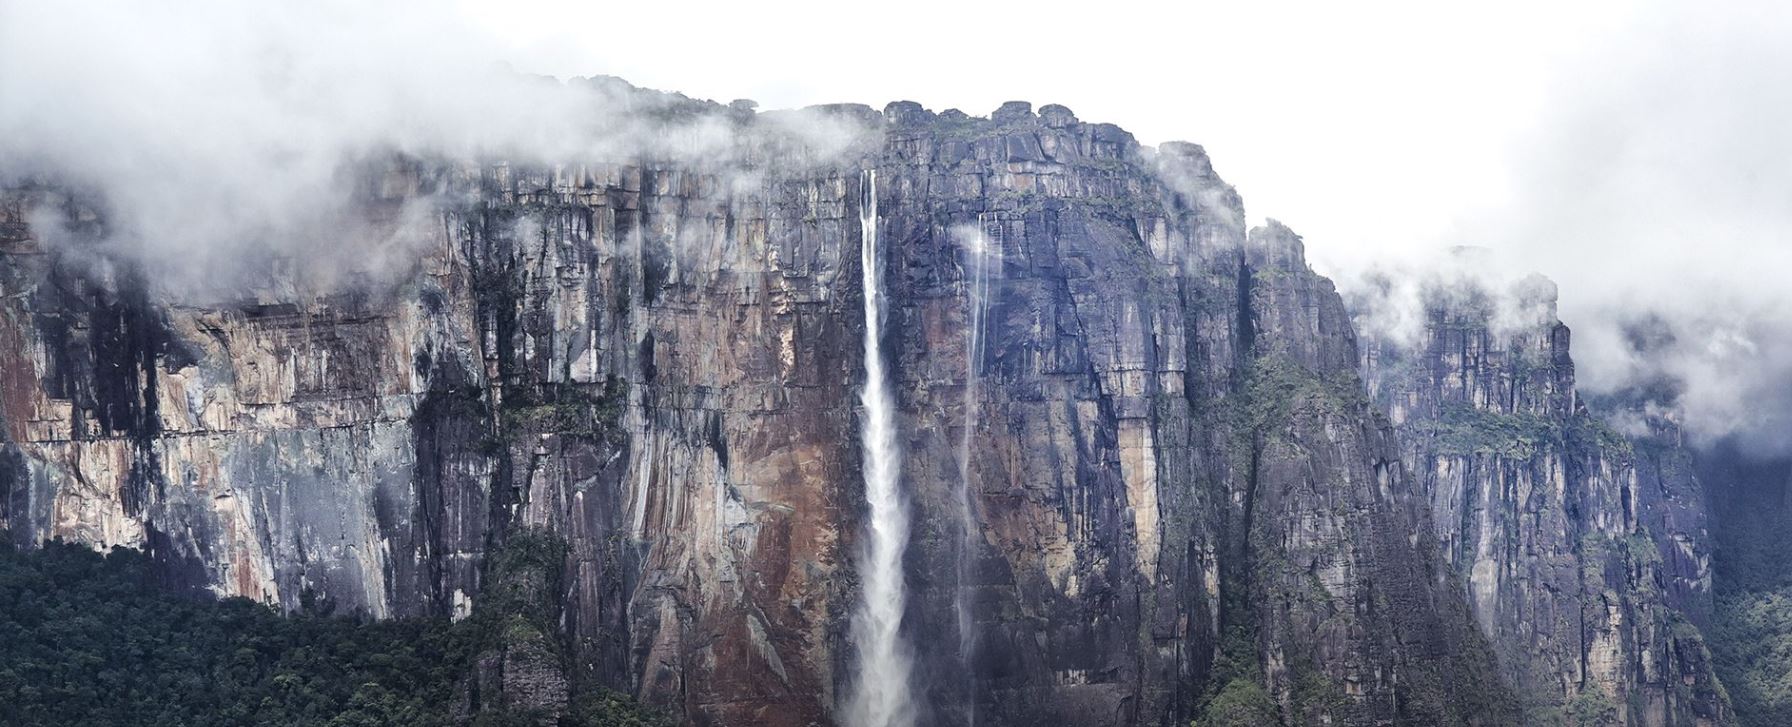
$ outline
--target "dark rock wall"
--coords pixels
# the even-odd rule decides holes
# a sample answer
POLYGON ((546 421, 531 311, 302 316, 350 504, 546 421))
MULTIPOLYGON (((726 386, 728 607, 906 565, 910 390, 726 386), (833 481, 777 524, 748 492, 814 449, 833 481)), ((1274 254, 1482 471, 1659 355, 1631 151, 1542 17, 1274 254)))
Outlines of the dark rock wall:
MULTIPOLYGON (((1241 202, 1194 145, 1144 149, 1117 126, 1081 123, 1064 107, 1009 104, 987 120, 900 104, 830 109, 880 129, 839 156, 788 162, 776 154, 720 165, 637 162, 556 166, 393 162, 361 200, 378 235, 421 251, 405 271, 343 291, 263 290, 225 301, 166 300, 83 246, 45 245, 24 223, 28 209, 54 209, 75 223, 92 215, 48 188, 10 192, 0 256, 0 413, 5 526, 21 541, 60 537, 109 546, 156 544, 215 590, 292 606, 320 596, 381 616, 466 613, 481 594, 482 560, 519 527, 546 529, 567 541, 559 623, 574 655, 573 683, 621 687, 698 724, 827 724, 850 681, 845 625, 856 595, 851 555, 862 520, 855 389, 862 370, 857 208, 863 168, 876 168, 892 308, 889 338, 915 530, 906 565, 911 594, 905 632, 919 658, 917 686, 927 724, 1185 724, 1227 677, 1260 680, 1290 724, 1510 724, 1509 698, 1431 530, 1430 481, 1408 478, 1393 431, 1362 393, 1355 335, 1337 293, 1305 265, 1299 239, 1277 224, 1245 234, 1241 202), (981 346, 969 362, 969 241, 981 233, 994 251, 981 346), (961 471, 959 444, 968 425, 973 445, 961 471), (969 634, 960 634, 957 604, 968 604, 969 634), (979 380, 968 412, 967 369, 979 380)), ((486 687, 533 668, 521 652, 494 663, 486 687)))
POLYGON ((1589 409, 1576 392, 1569 331, 1555 316, 1555 286, 1534 277, 1503 293, 1472 284, 1427 290, 1423 330, 1416 343, 1372 336, 1363 360, 1370 391, 1398 425, 1404 460, 1417 479, 1439 531, 1441 552, 1467 590, 1476 620, 1499 654, 1503 673, 1526 699, 1526 718, 1533 723, 1579 719, 1601 724, 1684 725, 1723 723, 1728 710, 1699 630, 1709 625, 1712 595, 1706 501, 1676 426, 1663 415, 1626 412, 1632 436, 1621 435, 1589 409))

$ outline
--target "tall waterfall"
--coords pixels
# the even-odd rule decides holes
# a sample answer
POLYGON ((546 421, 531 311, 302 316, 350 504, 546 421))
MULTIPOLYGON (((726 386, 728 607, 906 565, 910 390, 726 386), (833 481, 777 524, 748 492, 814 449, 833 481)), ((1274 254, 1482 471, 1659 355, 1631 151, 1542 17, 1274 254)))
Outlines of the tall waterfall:
POLYGON ((977 645, 970 600, 975 555, 980 539, 979 525, 974 510, 971 467, 972 445, 979 419, 981 364, 983 358, 985 318, 992 257, 984 214, 979 214, 977 231, 966 240, 964 267, 967 315, 965 380, 961 405, 962 431, 958 452, 959 498, 961 536, 956 565, 957 586, 954 595, 960 658, 970 676, 966 711, 968 724, 976 723, 976 698, 974 660, 977 645))
POLYGON ((864 354, 866 376, 860 396, 862 406, 861 437, 868 516, 866 537, 857 559, 863 597, 851 623, 851 636, 858 650, 857 678, 848 707, 849 724, 855 727, 911 727, 916 718, 910 683, 911 655, 899 632, 906 599, 902 560, 910 531, 905 499, 900 488, 901 457, 896 434, 895 405, 881 350, 881 332, 885 309, 881 256, 878 247, 878 220, 875 169, 862 174, 860 215, 862 232, 861 256, 865 315, 864 354))

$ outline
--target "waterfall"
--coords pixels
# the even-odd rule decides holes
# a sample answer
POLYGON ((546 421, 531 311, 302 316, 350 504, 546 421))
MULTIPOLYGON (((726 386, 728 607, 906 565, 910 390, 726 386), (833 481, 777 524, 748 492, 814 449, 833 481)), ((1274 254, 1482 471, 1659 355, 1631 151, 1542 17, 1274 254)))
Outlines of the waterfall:
POLYGON ((960 658, 969 677, 966 706, 967 722, 974 725, 976 721, 976 676, 973 664, 977 645, 970 600, 973 559, 980 539, 979 526, 974 512, 971 470, 972 444, 978 421, 981 367, 991 259, 985 216, 979 213, 977 231, 967 241, 964 269, 967 315, 965 379, 961 407, 963 422, 958 455, 961 540, 957 558, 957 587, 954 595, 960 658))
POLYGON ((900 489, 900 453, 896 435, 895 404, 881 350, 881 332, 885 309, 881 256, 878 247, 878 221, 875 170, 866 170, 861 177, 861 252, 865 321, 864 347, 865 379, 861 393, 861 440, 869 525, 857 560, 863 598, 851 622, 851 637, 857 648, 857 678, 848 707, 848 723, 856 727, 910 727, 916 721, 910 683, 911 657, 899 631, 905 604, 903 561, 909 530, 905 499, 900 489))

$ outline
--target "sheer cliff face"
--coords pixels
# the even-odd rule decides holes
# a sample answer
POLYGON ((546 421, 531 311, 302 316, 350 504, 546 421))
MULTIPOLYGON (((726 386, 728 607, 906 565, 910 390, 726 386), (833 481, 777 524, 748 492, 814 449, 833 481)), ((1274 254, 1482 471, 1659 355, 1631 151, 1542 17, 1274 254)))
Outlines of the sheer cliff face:
MULTIPOLYGON (((1278 224, 1244 234, 1241 203, 1191 144, 1144 150, 1116 126, 1081 123, 1063 107, 1006 106, 986 121, 894 103, 881 116, 861 106, 833 109, 881 130, 836 160, 708 166, 647 162, 541 167, 405 161, 385 168, 360 199, 373 226, 423 251, 405 274, 317 294, 261 293, 226 303, 168 299, 90 246, 45 246, 23 221, 51 209, 80 236, 100 237, 104 221, 50 189, 10 192, 0 247, 1 516, 15 538, 149 546, 181 577, 294 608, 308 593, 384 616, 463 613, 480 596, 481 558, 519 527, 544 527, 568 542, 561 626, 573 648, 573 684, 620 686, 700 724, 828 724, 850 679, 846 622, 857 591, 851 557, 864 517, 854 390, 862 371, 858 212, 861 168, 877 168, 891 310, 888 336, 914 527, 907 560, 909 639, 928 724, 1181 723, 1227 679, 1258 680, 1290 723, 1510 724, 1488 649, 1435 543, 1425 498, 1439 486, 1407 477, 1393 432, 1362 393, 1355 336, 1338 295, 1305 265, 1299 239, 1278 224)), ((1641 627, 1618 609, 1609 645, 1624 655, 1641 627)), ((1650 567, 1612 559, 1611 574, 1650 567)))
POLYGON ((1405 461, 1416 477, 1438 527, 1443 555, 1465 586, 1480 628, 1496 646, 1504 673, 1528 699, 1527 712, 1533 721, 1590 716, 1600 723, 1647 725, 1715 724, 1726 720, 1728 707, 1714 679, 1700 629, 1708 626, 1711 609, 1710 541, 1706 503, 1675 424, 1659 415, 1627 415, 1633 436, 1620 435, 1594 416, 1576 394, 1569 330, 1556 319, 1554 285, 1535 277, 1499 294, 1472 284, 1428 289, 1423 332, 1413 344, 1373 335, 1363 354, 1369 391, 1398 425, 1405 461))

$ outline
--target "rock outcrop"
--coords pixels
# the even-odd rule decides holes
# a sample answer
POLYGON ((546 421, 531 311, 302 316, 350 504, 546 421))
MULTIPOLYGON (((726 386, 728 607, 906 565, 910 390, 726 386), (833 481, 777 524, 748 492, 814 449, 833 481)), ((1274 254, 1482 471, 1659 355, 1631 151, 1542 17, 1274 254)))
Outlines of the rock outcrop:
MULTIPOLYGON (((1524 697, 1527 722, 1540 724, 1709 725, 1727 722, 1728 708, 1700 631, 1709 626, 1712 606, 1711 551, 1707 504, 1677 426, 1665 413, 1615 408, 1595 415, 1576 392, 1569 329, 1557 319, 1555 285, 1533 275, 1502 292, 1475 280, 1435 281, 1422 292, 1422 329, 1410 341, 1371 320, 1363 367, 1371 394, 1396 423, 1406 464, 1415 476, 1438 529, 1443 556, 1466 587, 1479 626, 1496 648, 1504 674, 1524 697), (1615 431, 1606 418, 1620 422, 1627 433, 1615 431)), ((1375 305, 1359 305, 1366 315, 1386 314, 1375 305)))
MULTIPOLYGON (((1245 233, 1241 201, 1193 144, 1146 149, 1117 126, 1081 122, 1065 107, 1006 104, 988 120, 898 103, 816 111, 873 131, 826 154, 762 148, 724 163, 564 160, 561 166, 396 158, 355 192, 374 240, 402 241, 418 254, 401 272, 313 291, 293 282, 208 300, 161 291, 108 249, 105 208, 42 185, 8 193, 0 252, 0 516, 15 538, 150 547, 174 576, 292 608, 309 592, 379 616, 466 615, 484 595, 484 560, 524 527, 552 532, 567 543, 555 608, 570 658, 569 688, 619 687, 701 726, 830 724, 850 678, 846 622, 857 592, 851 554, 864 518, 854 391, 862 368, 858 214, 859 169, 878 168, 891 350, 913 521, 907 619, 927 724, 1185 724, 1233 682, 1259 687, 1288 724, 1513 724, 1512 702, 1450 566, 1467 562, 1453 521, 1439 548, 1433 528, 1437 465, 1409 478, 1395 432, 1363 393, 1356 337, 1339 295, 1306 265, 1298 236, 1276 224, 1245 233), (49 213, 78 241, 49 246, 27 223, 49 213), (970 296, 974 253, 992 262, 982 296, 970 296)), ((537 634, 522 634, 473 678, 474 689, 549 712, 566 702, 537 634)), ((1668 626, 1623 601, 1584 670, 1603 676, 1668 626)), ((1599 526, 1619 554, 1651 504, 1612 490, 1610 499, 1643 508, 1599 526)), ((765 123, 747 110, 680 102, 678 114, 711 114, 736 131, 765 123)), ((1606 572, 1627 579, 1665 571, 1614 555, 1606 572)), ((1649 685, 1681 673, 1672 661, 1646 673, 1649 685)), ((1611 476, 1618 462, 1570 460, 1611 476)))

